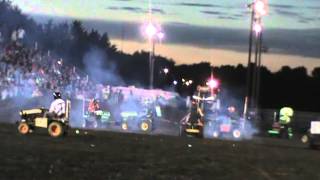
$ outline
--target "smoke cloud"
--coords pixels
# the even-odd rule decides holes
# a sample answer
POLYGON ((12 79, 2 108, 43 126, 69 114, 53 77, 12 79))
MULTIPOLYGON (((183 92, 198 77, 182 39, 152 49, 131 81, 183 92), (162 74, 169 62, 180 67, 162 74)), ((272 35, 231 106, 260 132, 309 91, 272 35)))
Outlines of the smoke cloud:
POLYGON ((92 47, 89 52, 88 52, 84 55, 83 62, 85 66, 85 70, 88 74, 91 79, 96 82, 104 83, 112 85, 124 85, 124 82, 122 78, 118 74, 116 65, 110 61, 108 61, 108 57, 106 53, 101 49, 94 47, 92 47))

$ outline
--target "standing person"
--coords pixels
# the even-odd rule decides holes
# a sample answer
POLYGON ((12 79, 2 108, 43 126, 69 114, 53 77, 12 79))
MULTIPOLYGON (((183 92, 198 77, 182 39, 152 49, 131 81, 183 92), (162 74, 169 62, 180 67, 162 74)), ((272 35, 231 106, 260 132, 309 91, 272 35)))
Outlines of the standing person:
POLYGON ((101 123, 101 114, 100 114, 96 111, 100 110, 100 106, 97 99, 94 98, 90 100, 87 111, 89 116, 86 119, 86 127, 90 127, 95 128, 100 127, 101 123))
POLYGON ((290 107, 284 107, 280 109, 280 113, 279 116, 280 114, 279 121, 280 125, 284 127, 285 136, 288 138, 290 138, 294 135, 293 134, 291 126, 291 122, 294 114, 294 110, 290 107))
POLYGON ((98 99, 93 98, 89 103, 88 110, 89 113, 93 113, 101 108, 100 107, 100 106, 97 100, 98 99))

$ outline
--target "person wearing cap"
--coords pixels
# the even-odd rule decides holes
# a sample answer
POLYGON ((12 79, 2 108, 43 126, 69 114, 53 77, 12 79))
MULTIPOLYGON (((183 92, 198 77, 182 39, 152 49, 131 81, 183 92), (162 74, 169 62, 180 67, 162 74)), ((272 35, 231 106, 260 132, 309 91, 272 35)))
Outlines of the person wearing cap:
POLYGON ((59 118, 64 116, 65 114, 65 109, 66 105, 64 100, 62 99, 61 94, 60 92, 54 92, 53 94, 54 100, 51 104, 49 110, 48 116, 51 117, 59 118))

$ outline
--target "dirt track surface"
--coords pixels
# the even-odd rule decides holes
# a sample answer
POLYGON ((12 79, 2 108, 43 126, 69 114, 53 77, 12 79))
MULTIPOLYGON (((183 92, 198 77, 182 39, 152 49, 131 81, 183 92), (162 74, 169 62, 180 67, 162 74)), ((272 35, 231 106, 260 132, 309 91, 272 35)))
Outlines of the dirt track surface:
POLYGON ((37 180, 52 179, 125 179, 153 179, 179 179, 183 180, 194 179, 264 179, 268 180, 279 179, 302 180, 300 179, 316 180, 320 179, 320 151, 310 150, 297 142, 284 140, 265 138, 255 138, 254 140, 238 142, 207 139, 186 138, 170 136, 133 134, 112 132, 100 132, 80 130, 80 134, 76 134, 74 129, 70 131, 70 135, 66 138, 54 139, 50 137, 44 132, 39 132, 24 136, 17 134, 15 125, 0 124, 0 137, 1 141, 0 152, 0 180, 19 179, 33 179, 37 180))

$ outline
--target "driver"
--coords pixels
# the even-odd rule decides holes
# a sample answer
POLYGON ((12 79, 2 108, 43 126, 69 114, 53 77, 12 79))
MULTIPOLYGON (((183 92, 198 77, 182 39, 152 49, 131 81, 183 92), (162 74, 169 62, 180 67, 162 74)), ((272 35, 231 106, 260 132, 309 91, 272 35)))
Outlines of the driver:
POLYGON ((60 118, 64 116, 65 114, 65 106, 66 108, 65 102, 61 97, 61 93, 59 92, 55 92, 53 93, 54 101, 51 103, 48 115, 48 117, 55 118, 60 118))
POLYGON ((89 113, 93 113, 98 110, 100 109, 100 107, 97 98, 96 100, 95 98, 91 100, 88 107, 88 111, 89 113))
POLYGON ((190 119, 191 123, 196 123, 201 124, 201 121, 204 115, 202 111, 195 101, 193 101, 191 106, 191 110, 190 119))

